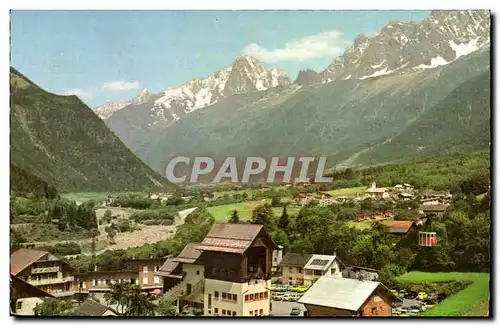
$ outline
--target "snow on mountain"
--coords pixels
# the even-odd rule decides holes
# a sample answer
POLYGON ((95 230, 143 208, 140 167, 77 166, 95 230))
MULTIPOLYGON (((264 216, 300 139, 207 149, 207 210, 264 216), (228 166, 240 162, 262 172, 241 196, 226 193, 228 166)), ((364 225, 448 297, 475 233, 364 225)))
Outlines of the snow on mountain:
POLYGON ((138 105, 146 102, 150 99, 152 95, 147 89, 143 89, 138 95, 131 100, 127 101, 108 102, 94 109, 94 111, 100 118, 104 120, 109 118, 116 112, 131 104, 138 105))
POLYGON ((153 120, 148 124, 161 125, 168 125, 180 119, 184 115, 213 104, 224 98, 234 95, 258 91, 264 91, 271 88, 290 84, 290 79, 287 73, 279 69, 266 70, 262 63, 252 57, 243 56, 236 59, 232 66, 224 68, 205 78, 194 79, 186 84, 176 88, 168 88, 154 103, 150 110, 150 116, 153 120))
POLYGON ((467 10, 461 11, 441 10, 433 12, 420 23, 392 21, 385 25, 378 34, 370 38, 364 35, 359 35, 354 41, 352 46, 345 51, 343 55, 336 57, 326 70, 320 73, 319 82, 326 83, 334 80, 347 79, 363 79, 393 73, 402 73, 442 66, 483 47, 490 43, 490 12, 486 10, 467 10))

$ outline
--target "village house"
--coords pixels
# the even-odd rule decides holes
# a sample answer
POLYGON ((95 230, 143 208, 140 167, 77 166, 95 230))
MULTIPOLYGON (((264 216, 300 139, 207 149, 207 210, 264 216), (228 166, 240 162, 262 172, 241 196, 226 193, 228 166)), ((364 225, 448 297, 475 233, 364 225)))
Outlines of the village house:
POLYGON ((363 267, 357 266, 346 266, 344 270, 342 272, 343 278, 349 278, 361 280, 372 281, 378 281, 380 272, 379 271, 379 270, 363 267))
POLYGON ((297 302, 305 305, 307 311, 306 316, 392 316, 392 304, 401 300, 392 293, 386 286, 379 282, 365 281, 354 279, 338 278, 331 276, 322 276, 297 302))
POLYGON ((310 193, 304 194, 300 193, 295 199, 294 201, 295 205, 303 207, 303 206, 307 205, 317 198, 315 196, 315 195, 310 193))
POLYGON ((91 299, 87 299, 74 310, 73 313, 76 316, 94 317, 113 316, 117 316, 117 313, 110 308, 95 301, 91 299))
POLYGON ((269 291, 272 265, 272 254, 277 247, 265 230, 262 225, 246 224, 216 223, 200 244, 189 244, 177 258, 169 258, 156 275, 163 277, 165 287, 164 300, 176 300, 179 311, 189 302, 196 308, 203 308, 205 316, 265 316, 270 314, 270 295, 269 291))
POLYGON ((442 216, 447 210, 450 205, 451 204, 439 204, 435 205, 422 205, 421 208, 422 213, 426 215, 427 216, 442 216))
POLYGON ((338 203, 336 199, 331 195, 327 193, 320 193, 319 204, 319 206, 325 207, 326 206, 330 206, 338 203))
POLYGON ((284 257, 281 264, 282 269, 281 282, 290 285, 297 285, 310 286, 323 275, 332 275, 336 277, 342 277, 342 273, 343 265, 336 255, 318 255, 314 254, 310 255, 303 254, 287 253, 284 257))
POLYGON ((304 267, 313 255, 310 254, 286 253, 283 258, 280 264, 281 270, 281 281, 283 284, 294 285, 304 285, 304 267))
POLYGON ((273 252, 272 257, 272 272, 275 273, 279 271, 279 267, 281 262, 283 258, 283 246, 279 245, 278 244, 276 248, 273 252))
POLYGON ((377 199, 389 198, 390 196, 389 192, 387 188, 377 188, 376 183, 372 183, 372 185, 365 191, 365 195, 368 197, 372 198, 377 199))
POLYGON ((18 250, 11 254, 10 259, 10 274, 56 297, 69 297, 73 296, 76 288, 75 280, 72 274, 74 271, 72 267, 55 256, 47 252, 33 249, 27 249, 23 248, 18 250))
POLYGON ((125 262, 125 268, 113 271, 100 271, 96 269, 94 271, 83 273, 74 273, 78 293, 101 293, 110 292, 112 284, 125 282, 140 286, 140 288, 146 292, 153 292, 159 294, 163 288, 162 279, 155 274, 166 260, 165 258, 132 260, 125 262))
POLYGON ((417 227, 417 223, 415 221, 401 220, 402 221, 396 220, 385 220, 387 221, 382 221, 380 222, 388 228, 387 232, 392 235, 400 236, 404 236, 408 234, 410 232, 415 231, 417 227))
POLYGON ((393 212, 376 212, 378 213, 361 214, 357 216, 356 217, 356 222, 366 221, 383 220, 391 219, 395 216, 393 212))
POLYGON ((35 315, 33 310, 37 304, 43 302, 42 298, 47 297, 52 297, 54 296, 22 280, 11 274, 10 275, 10 305, 11 313, 17 315, 35 315))

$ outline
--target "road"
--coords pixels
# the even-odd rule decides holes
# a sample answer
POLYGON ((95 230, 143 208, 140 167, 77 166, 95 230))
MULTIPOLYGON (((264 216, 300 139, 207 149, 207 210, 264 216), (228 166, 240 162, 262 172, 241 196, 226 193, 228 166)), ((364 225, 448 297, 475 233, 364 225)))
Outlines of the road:
POLYGON ((290 312, 291 312, 292 308, 297 307, 301 310, 302 313, 298 316, 291 316, 292 317, 296 317, 303 316, 303 312, 306 310, 304 305, 294 302, 272 301, 271 301, 272 305, 272 310, 271 312, 273 316, 290 316, 290 312))
MULTIPOLYGON (((186 217, 198 208, 190 208, 179 212, 172 225, 167 226, 159 225, 141 226, 141 230, 131 232, 119 233, 115 236, 115 244, 98 251, 94 254, 98 255, 108 250, 116 250, 121 249, 125 250, 129 248, 135 247, 168 239, 174 235, 178 226, 184 224, 186 217)), ((123 208, 109 207, 96 210, 96 214, 99 221, 101 219, 107 209, 111 210, 113 215, 120 215, 121 217, 128 218, 135 210, 123 208)), ((101 233, 97 238, 97 240, 105 240, 106 234, 104 231, 104 225, 99 225, 99 229, 101 233)), ((92 255, 91 251, 90 252, 81 253, 81 255, 92 255)), ((69 255, 65 258, 73 258, 79 255, 69 255)), ((91 239, 84 239, 90 243, 91 239)))

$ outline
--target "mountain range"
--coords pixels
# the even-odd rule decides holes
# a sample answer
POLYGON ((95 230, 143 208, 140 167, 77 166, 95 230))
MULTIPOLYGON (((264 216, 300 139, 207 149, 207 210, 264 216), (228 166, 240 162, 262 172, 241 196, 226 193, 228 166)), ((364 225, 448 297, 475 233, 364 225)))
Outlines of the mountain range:
POLYGON ((10 148, 12 189, 20 191, 35 191, 41 194, 54 193, 53 187, 61 192, 88 191, 131 191, 151 189, 166 189, 172 186, 161 176, 145 164, 137 157, 111 132, 97 115, 76 96, 62 96, 50 93, 42 89, 16 70, 11 67, 10 74, 11 108, 10 117, 10 148))
MULTIPOLYGON (((420 155, 434 155, 442 150, 449 151, 465 150, 465 142, 459 142, 449 148, 445 145, 454 138, 462 140, 461 124, 446 118, 454 115, 450 97, 461 89, 473 90, 472 86, 461 85, 470 81, 474 85, 485 85, 490 67, 490 11, 434 11, 419 23, 390 21, 374 36, 359 35, 343 54, 333 59, 331 64, 320 73, 310 70, 301 71, 293 83, 285 72, 277 70, 266 70, 262 63, 251 57, 239 57, 231 67, 222 69, 207 78, 194 80, 178 88, 170 88, 148 101, 138 104, 130 104, 113 113, 104 121, 132 150, 158 171, 163 171, 168 158, 175 155, 207 155, 215 157, 253 155, 327 155, 339 167, 383 164, 420 155), (426 128, 430 117, 451 123, 440 127, 449 135, 432 142, 432 133, 439 131, 426 128), (424 137, 406 137, 420 131, 425 132, 424 137), (429 144, 420 144, 423 138, 429 144), (482 83, 477 80, 482 75, 482 83), (403 143, 405 150, 400 150, 403 143)), ((471 116, 471 127, 486 132, 487 136, 469 139, 467 149, 488 146, 489 130, 484 123, 489 120, 489 108, 483 100, 477 108, 475 103, 469 104, 481 114, 471 116)), ((470 99, 481 101, 471 94, 470 99)))

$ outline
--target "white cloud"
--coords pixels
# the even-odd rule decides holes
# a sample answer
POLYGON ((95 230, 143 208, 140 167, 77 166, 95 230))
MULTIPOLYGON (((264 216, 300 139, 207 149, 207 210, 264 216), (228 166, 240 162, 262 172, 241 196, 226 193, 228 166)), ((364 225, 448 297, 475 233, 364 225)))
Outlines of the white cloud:
POLYGON ((250 44, 246 46, 241 50, 241 54, 252 56, 261 61, 266 62, 293 61, 304 61, 316 58, 336 56, 342 54, 345 49, 346 40, 345 40, 342 32, 337 30, 330 30, 314 35, 293 40, 286 42, 283 48, 269 49, 265 48, 255 43, 250 44))
POLYGON ((103 84, 101 88, 112 91, 126 91, 130 90, 139 89, 140 87, 140 83, 136 81, 111 81, 103 84))
POLYGON ((88 99, 92 98, 92 96, 89 91, 83 89, 77 88, 71 88, 73 89, 69 89, 63 94, 66 95, 75 95, 83 99, 88 99))

